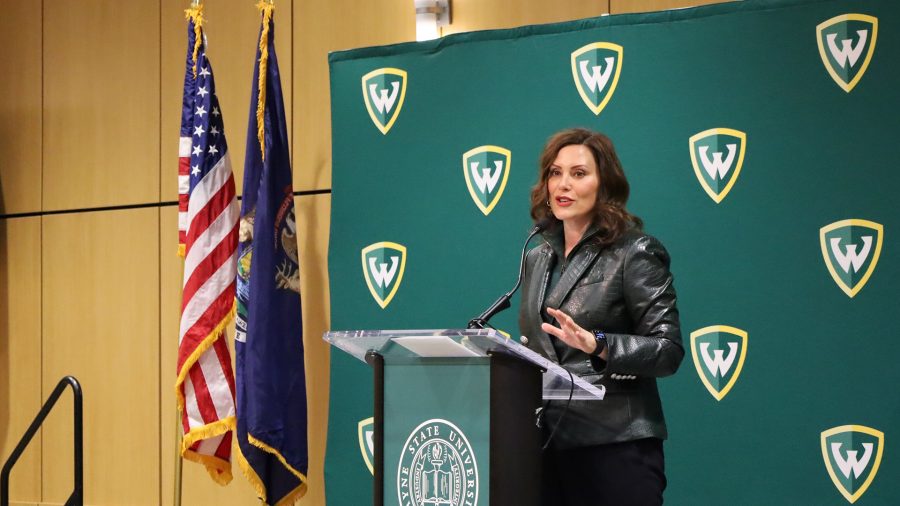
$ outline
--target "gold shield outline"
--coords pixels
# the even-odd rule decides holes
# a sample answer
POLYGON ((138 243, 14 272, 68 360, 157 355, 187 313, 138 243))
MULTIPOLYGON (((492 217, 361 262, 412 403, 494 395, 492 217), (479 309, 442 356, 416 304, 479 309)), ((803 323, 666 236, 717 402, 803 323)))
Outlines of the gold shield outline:
POLYGON ((852 298, 863 288, 873 273, 879 259, 882 247, 884 232, 883 225, 872 221, 860 219, 848 219, 835 222, 820 229, 820 244, 824 260, 829 272, 836 283, 846 295, 852 298), (838 274, 831 260, 826 242, 826 234, 836 229, 847 226, 857 226, 871 229, 877 232, 877 239, 872 259, 863 277, 852 287, 848 286, 841 278, 838 274))
POLYGON ((736 182, 740 174, 743 164, 746 150, 747 140, 747 134, 741 131, 729 128, 713 128, 698 133, 690 137, 689 144, 691 159, 695 174, 702 187, 711 199, 717 204, 721 203, 730 191, 736 182), (721 192, 717 193, 709 186, 702 174, 702 169, 695 153, 695 146, 696 142, 711 135, 727 135, 740 138, 741 144, 739 155, 734 167, 732 176, 721 192))
POLYGON ((877 41, 878 25, 878 19, 872 16, 861 14, 845 14, 834 17, 819 24, 816 29, 817 44, 821 58, 826 69, 831 77, 839 87, 849 94, 856 85, 857 85, 866 71, 874 53, 875 47, 877 41), (822 39, 822 34, 823 30, 843 21, 860 21, 869 23, 872 27, 872 32, 870 44, 865 58, 860 69, 854 77, 849 83, 845 82, 841 78, 833 68, 828 59, 822 39))
POLYGON ((717 401, 721 401, 730 391, 736 382, 742 371, 747 352, 748 344, 748 333, 735 327, 724 325, 712 325, 694 331, 690 334, 691 342, 691 348, 694 364, 701 381, 709 392, 717 401), (704 374, 696 344, 697 339, 702 336, 711 333, 725 333, 740 337, 741 341, 741 349, 734 373, 726 385, 719 391, 715 389, 704 374))
POLYGON ((614 43, 604 42, 596 42, 584 46, 571 53, 571 64, 574 81, 581 98, 588 107, 595 115, 599 115, 611 98, 617 86, 621 71, 623 60, 623 47, 614 43), (617 59, 615 72, 608 92, 599 104, 595 104, 591 101, 583 87, 578 75, 577 60, 582 54, 595 49, 604 49, 611 50, 617 53, 617 59))
POLYGON ((857 500, 867 491, 879 469, 880 463, 882 458, 884 445, 884 436, 883 432, 869 427, 858 425, 843 425, 821 432, 821 446, 823 457, 827 470, 832 481, 838 490, 848 502, 853 503, 857 500), (829 437, 833 435, 846 432, 858 432, 870 435, 876 437, 879 441, 877 453, 871 471, 861 487, 856 492, 852 494, 844 488, 833 468, 828 453, 826 442, 829 437))
POLYGON ((364 431, 365 426, 374 425, 374 417, 369 417, 358 422, 358 436, 360 448, 364 461, 371 474, 374 475, 374 467, 367 451, 367 445, 365 440, 364 431))
POLYGON ((462 157, 463 170, 466 184, 470 195, 477 206, 485 216, 489 215, 499 202, 506 186, 511 167, 511 151, 505 148, 493 145, 484 145, 470 150, 464 153, 462 157), (490 152, 502 155, 506 158, 506 165, 500 186, 490 203, 486 207, 478 198, 471 180, 470 172, 467 166, 467 162, 470 157, 478 154, 490 152))
POLYGON ((361 253, 363 273, 365 280, 371 294, 382 309, 385 309, 390 303, 397 292, 403 278, 407 255, 407 251, 406 247, 400 244, 392 242, 376 242, 362 249, 361 253), (372 283, 366 262, 366 255, 370 252, 381 248, 397 250, 401 253, 401 257, 399 271, 396 281, 388 296, 384 299, 380 298, 372 283))
POLYGON ((399 116, 404 102, 407 85, 407 72, 401 69, 388 67, 374 70, 363 76, 361 80, 364 100, 368 113, 373 122, 380 131, 385 135, 387 134, 399 116), (402 83, 399 98, 394 113, 386 124, 382 124, 378 119, 374 112, 368 91, 366 88, 366 82, 373 77, 386 74, 395 75, 401 78, 402 83))

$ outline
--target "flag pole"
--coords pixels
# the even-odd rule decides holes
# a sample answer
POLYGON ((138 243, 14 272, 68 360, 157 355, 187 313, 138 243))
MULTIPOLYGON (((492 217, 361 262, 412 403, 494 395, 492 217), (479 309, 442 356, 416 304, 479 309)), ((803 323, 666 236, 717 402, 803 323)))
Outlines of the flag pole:
POLYGON ((181 453, 182 438, 181 423, 181 416, 180 409, 176 406, 175 412, 176 416, 175 431, 176 435, 175 448, 175 456, 176 458, 174 476, 174 495, 173 506, 181 506, 182 490, 182 477, 183 459, 181 453))
MULTIPOLYGON (((181 506, 182 500, 182 487, 183 465, 183 458, 181 452, 182 441, 183 437, 181 423, 181 410, 176 401, 176 407, 175 412, 176 418, 176 422, 174 426, 175 430, 175 462, 173 486, 173 506, 181 506)), ((191 0, 191 8, 199 8, 201 0, 191 0)))

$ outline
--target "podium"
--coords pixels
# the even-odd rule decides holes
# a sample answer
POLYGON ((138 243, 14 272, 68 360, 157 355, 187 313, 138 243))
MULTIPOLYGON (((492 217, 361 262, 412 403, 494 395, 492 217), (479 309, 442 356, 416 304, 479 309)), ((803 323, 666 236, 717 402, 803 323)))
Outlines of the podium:
POLYGON ((374 505, 431 506, 535 505, 540 503, 542 434, 536 420, 544 399, 583 399, 602 400, 605 392, 493 329, 449 329, 445 330, 384 330, 327 332, 324 337, 327 342, 372 366, 374 377, 374 505))

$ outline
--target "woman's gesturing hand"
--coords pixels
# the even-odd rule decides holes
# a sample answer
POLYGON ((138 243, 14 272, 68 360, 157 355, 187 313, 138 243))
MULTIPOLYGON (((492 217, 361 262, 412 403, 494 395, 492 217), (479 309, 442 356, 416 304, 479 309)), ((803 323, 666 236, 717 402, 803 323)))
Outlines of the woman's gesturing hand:
MULTIPOLYGON (((557 309, 547 308, 547 314, 556 319, 560 326, 560 328, 547 323, 542 323, 541 327, 543 331, 554 336, 563 341, 567 345, 585 352, 589 354, 595 351, 597 342, 593 333, 577 325, 571 317, 565 313, 557 309)), ((607 350, 603 350, 599 357, 605 360, 607 354, 607 350)))

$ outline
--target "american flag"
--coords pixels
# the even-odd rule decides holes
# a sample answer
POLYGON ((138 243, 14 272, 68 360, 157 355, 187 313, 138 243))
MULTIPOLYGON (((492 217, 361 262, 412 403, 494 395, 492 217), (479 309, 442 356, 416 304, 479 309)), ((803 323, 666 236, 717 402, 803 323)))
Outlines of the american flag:
POLYGON ((235 310, 235 284, 239 210, 220 108, 216 95, 212 69, 207 57, 201 25, 201 9, 197 7, 188 10, 188 47, 184 87, 179 162, 179 217, 180 249, 184 256, 184 271, 176 387, 182 419, 183 435, 181 451, 184 458, 202 463, 215 481, 224 485, 231 480, 231 455, 232 433, 235 426, 235 386, 230 354, 224 328, 233 318, 235 310))

